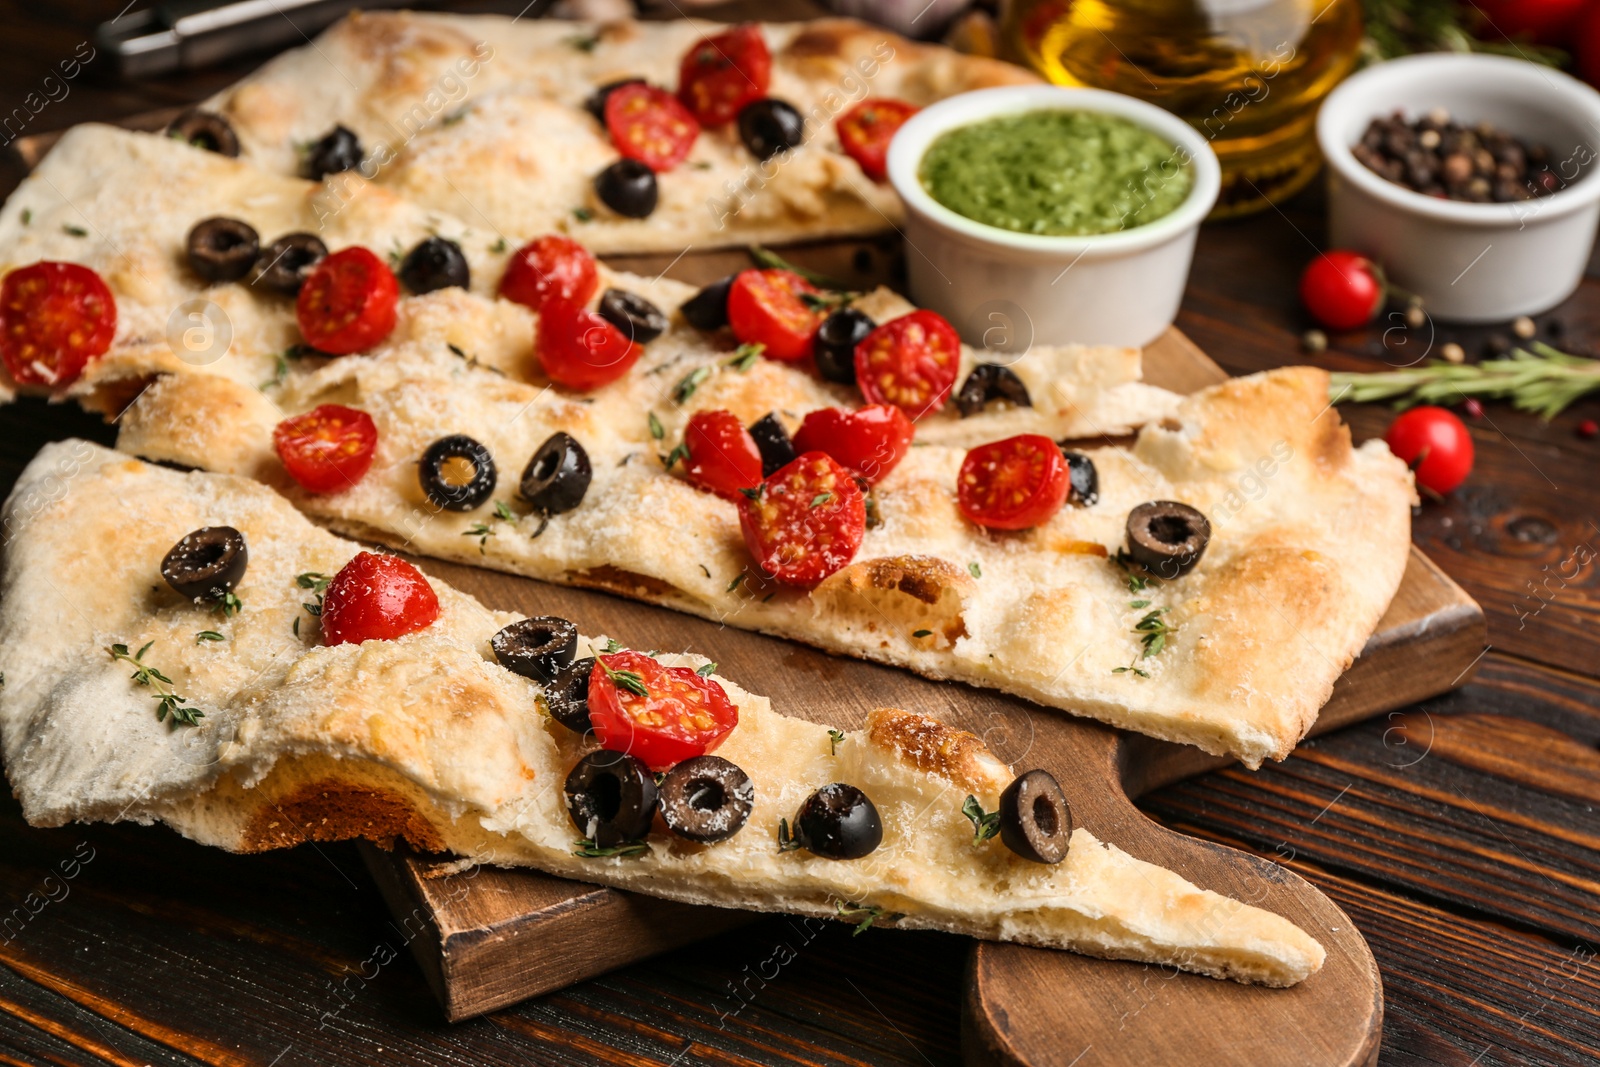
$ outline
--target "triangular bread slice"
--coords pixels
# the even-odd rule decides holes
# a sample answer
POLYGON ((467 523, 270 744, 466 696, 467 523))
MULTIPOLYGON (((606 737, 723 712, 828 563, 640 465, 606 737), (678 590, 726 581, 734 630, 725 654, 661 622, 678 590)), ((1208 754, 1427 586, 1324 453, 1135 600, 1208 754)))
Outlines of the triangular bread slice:
POLYGON ((435 581, 442 611, 431 628, 391 641, 324 647, 298 574, 336 572, 361 547, 313 526, 273 490, 242 478, 170 471, 78 440, 49 445, 30 463, 5 507, 6 546, 0 615, 5 678, 0 694, 0 740, 10 781, 30 823, 52 827, 72 820, 164 822, 197 841, 241 852, 352 836, 392 840, 696 903, 832 917, 844 906, 889 922, 1162 964, 1266 985, 1292 985, 1318 970, 1325 953, 1317 942, 1280 916, 1201 889, 1078 828, 1065 861, 1055 867, 1022 861, 993 840, 978 848, 961 804, 969 792, 990 809, 1012 774, 976 737, 912 712, 881 708, 833 750, 826 726, 781 714, 730 680, 718 679, 739 707, 740 722, 718 751, 750 774, 757 796, 748 825, 726 842, 701 846, 653 831, 641 857, 577 857, 560 787, 585 743, 549 718, 538 686, 498 665, 489 638, 514 618, 435 581), (813 789, 830 781, 848 781, 873 796, 886 824, 883 846, 862 860, 837 861, 777 848, 777 827, 813 789), (243 608, 228 619, 179 597, 160 580, 161 557, 191 529, 220 523, 241 529, 250 547, 249 568, 236 590, 243 608), (135 684, 108 648, 149 644, 144 656, 202 716, 197 727, 158 723, 152 690, 135 684))

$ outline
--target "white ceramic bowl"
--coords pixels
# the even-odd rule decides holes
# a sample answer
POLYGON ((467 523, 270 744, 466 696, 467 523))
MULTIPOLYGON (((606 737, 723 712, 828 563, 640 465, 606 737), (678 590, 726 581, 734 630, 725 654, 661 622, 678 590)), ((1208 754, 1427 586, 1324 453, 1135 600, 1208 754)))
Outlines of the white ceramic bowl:
POLYGON ((1100 90, 1046 86, 1020 86, 982 90, 953 96, 923 109, 898 131, 888 153, 888 176, 905 205, 908 278, 912 299, 949 319, 969 344, 1017 351, 1034 342, 1053 344, 1073 342, 1142 346, 1158 337, 1175 318, 1186 282, 1198 226, 1214 204, 1220 188, 1220 167, 1207 141, 1188 124, 1160 108, 1120 94, 1100 90), (1124 116, 1174 143, 1174 164, 1188 167, 1194 179, 1188 198, 1168 215, 1129 230, 1092 236, 1038 236, 1010 231, 967 219, 934 200, 921 185, 917 168, 930 143, 945 131, 997 116, 1043 109, 1085 110, 1124 116))
POLYGON ((1381 264, 1394 284, 1422 297, 1430 315, 1462 323, 1496 322, 1549 309, 1572 293, 1584 274, 1600 217, 1600 176, 1591 172, 1600 153, 1600 94, 1568 75, 1516 59, 1487 55, 1426 54, 1389 61, 1367 69, 1345 81, 1323 103, 1317 126, 1319 144, 1328 164, 1330 246, 1362 252, 1381 264), (1350 153, 1371 120, 1399 110, 1413 119, 1441 107, 1466 126, 1486 121, 1528 144, 1545 144, 1551 151, 1560 177, 1577 179, 1547 198, 1503 204, 1481 204, 1443 200, 1411 191, 1368 170, 1350 153))

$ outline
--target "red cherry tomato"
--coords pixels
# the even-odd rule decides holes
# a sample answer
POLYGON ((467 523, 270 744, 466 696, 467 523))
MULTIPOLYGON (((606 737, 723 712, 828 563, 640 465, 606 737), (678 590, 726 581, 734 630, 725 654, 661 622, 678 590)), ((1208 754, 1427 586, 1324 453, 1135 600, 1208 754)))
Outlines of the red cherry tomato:
POLYGON ((738 723, 738 710, 719 684, 687 667, 665 667, 652 657, 634 650, 598 656, 590 677, 587 701, 596 738, 604 749, 632 754, 653 771, 664 771, 685 760, 714 751, 738 723))
POLYGON ((699 126, 694 117, 671 93, 643 82, 634 82, 622 86, 608 93, 604 110, 606 126, 620 154, 644 163, 657 173, 671 170, 688 156, 699 134, 699 126))
POLYGON ((854 356, 859 388, 867 402, 897 405, 912 421, 942 408, 955 384, 960 362, 960 338, 952 326, 935 312, 919 309, 879 326, 857 345, 854 356))
POLYGON ((644 348, 632 341, 598 313, 563 303, 554 302, 547 304, 538 324, 535 347, 536 354, 547 376, 557 384, 580 390, 592 390, 616 380, 624 375, 641 356, 644 348))
POLYGON ((319 351, 336 355, 352 354, 369 348, 385 339, 395 327, 399 285, 393 273, 379 257, 364 247, 353 246, 327 256, 313 270, 300 290, 296 307, 297 321, 306 343, 319 351))
POLYGON ((971 448, 963 461, 957 480, 958 505, 965 516, 975 524, 994 529, 1019 530, 1043 524, 1062 507, 1070 487, 1069 469, 1058 445, 1047 436, 1028 433, 971 448))
POLYGON ((1345 251, 1331 251, 1321 255, 1306 267, 1299 284, 1300 297, 1306 309, 1319 324, 1329 329, 1345 331, 1357 329, 1369 322, 1379 311, 1385 301, 1385 283, 1380 270, 1372 261, 1356 253, 1345 251))
POLYGON ((1406 411, 1394 420, 1384 437, 1391 451, 1411 467, 1418 484, 1438 494, 1447 494, 1463 482, 1473 467, 1475 452, 1470 434, 1463 422, 1447 409, 1434 406, 1421 406, 1406 411))
POLYGON ((378 437, 374 422, 365 411, 337 404, 324 404, 306 413, 280 421, 273 431, 274 447, 289 473, 306 491, 322 494, 340 491, 358 484, 371 467, 378 437))
POLYGON ((730 325, 739 342, 763 344, 766 357, 782 361, 796 361, 810 353, 813 338, 825 315, 821 309, 814 307, 803 298, 807 294, 817 294, 817 289, 797 275, 781 269, 753 270, 742 271, 730 287, 727 305, 730 325))
POLYGON ((824 451, 842 465, 861 474, 871 484, 877 484, 903 459, 909 450, 914 433, 913 424, 898 407, 885 404, 872 404, 854 411, 835 408, 821 409, 807 414, 792 440, 798 452, 824 451))
POLYGON ((1481 17, 1483 28, 1490 35, 1508 39, 1517 38, 1554 46, 1568 43, 1572 31, 1587 7, 1592 10, 1591 0, 1475 0, 1473 6, 1481 17))
POLYGON ((735 415, 725 410, 696 412, 690 419, 683 440, 688 453, 684 471, 691 483, 735 502, 744 499, 739 490, 753 488, 761 482, 763 466, 760 452, 751 435, 735 415))
POLYGON ((564 236, 548 235, 532 240, 512 255, 500 284, 499 293, 503 297, 539 312, 551 301, 575 305, 586 304, 598 287, 596 265, 592 256, 582 245, 564 236))
POLYGON ((427 579, 411 564, 394 556, 362 551, 337 573, 328 585, 322 606, 321 619, 324 643, 329 646, 373 640, 389 640, 427 628, 438 618, 439 602, 427 579))
POLYGON ((678 97, 702 126, 717 126, 733 121, 746 104, 766 96, 770 80, 772 58, 758 26, 743 24, 717 35, 703 39, 688 51, 681 62, 678 97))
POLYGON ((865 503, 855 476, 823 452, 807 452, 777 471, 763 483, 757 497, 745 499, 740 522, 745 542, 760 569, 784 584, 811 586, 849 564, 859 550, 865 531, 865 503))
POLYGON ((117 311, 112 292, 94 270, 74 263, 42 261, 9 272, 0 286, 0 354, 12 379, 20 385, 65 386, 78 378, 89 361, 102 355, 110 348, 117 322, 117 311))
POLYGON ((900 127, 920 109, 900 100, 882 98, 866 98, 836 120, 836 130, 842 147, 847 154, 858 163, 866 176, 879 183, 887 179, 886 158, 891 140, 900 127))

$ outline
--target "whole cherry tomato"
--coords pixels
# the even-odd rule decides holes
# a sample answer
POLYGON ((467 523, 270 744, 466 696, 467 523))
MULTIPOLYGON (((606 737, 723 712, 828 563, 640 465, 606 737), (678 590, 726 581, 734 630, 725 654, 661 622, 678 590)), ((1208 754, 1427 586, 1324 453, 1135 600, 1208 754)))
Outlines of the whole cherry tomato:
POLYGON ((337 355, 356 353, 378 344, 391 333, 396 323, 399 283, 390 269, 376 254, 361 246, 348 247, 325 257, 313 270, 299 292, 295 313, 305 342, 321 352, 337 355))
POLYGON ((1392 453, 1410 466, 1419 485, 1438 494, 1447 494, 1461 484, 1472 470, 1476 452, 1466 425, 1452 412, 1438 406, 1419 406, 1404 412, 1393 421, 1384 437, 1392 453))
POLYGON ((719 683, 686 667, 667 667, 644 653, 627 650, 598 656, 589 680, 587 701, 596 738, 604 749, 629 753, 654 771, 666 770, 685 760, 714 751, 738 723, 738 710, 719 683))
POLYGON ((548 377, 557 384, 580 390, 592 390, 621 378, 640 358, 644 348, 629 339, 612 323, 595 312, 561 302, 546 303, 536 331, 535 352, 548 377))
POLYGON ((808 413, 794 436, 794 446, 798 452, 826 452, 842 465, 861 474, 869 484, 877 484, 900 463, 909 450, 914 433, 913 424, 899 408, 889 404, 872 404, 853 411, 836 408, 821 409, 808 413))
POLYGON ((1058 445, 1047 436, 1028 433, 979 446, 968 451, 958 474, 957 493, 959 508, 969 520, 984 527, 1008 530, 1026 529, 1043 523, 1061 509, 1070 488, 1070 471, 1058 445))
POLYGON ((75 263, 42 261, 9 272, 0 286, 0 356, 13 380, 22 385, 64 386, 79 378, 89 361, 103 355, 111 346, 117 322, 117 308, 111 291, 95 271, 75 263))
POLYGON ((740 342, 763 344, 766 357, 782 361, 798 361, 811 352, 813 338, 825 315, 820 305, 806 300, 817 293, 816 288, 794 273, 782 269, 752 270, 740 272, 730 287, 727 303, 727 312, 731 328, 740 342))
POLYGON ((855 346, 856 380, 864 398, 869 402, 897 405, 912 421, 942 408, 955 384, 960 362, 960 338, 952 326, 934 311, 917 310, 881 325, 855 346))
POLYGON ((581 244, 564 236, 548 235, 534 239, 516 251, 509 261, 499 287, 500 296, 541 313, 547 301, 575 305, 585 305, 598 287, 596 264, 592 256, 581 244))
POLYGON ((411 564, 394 556, 363 551, 359 553, 334 576, 326 590, 320 616, 324 641, 329 646, 373 640, 388 640, 427 628, 438 618, 439 600, 425 577, 411 564))
POLYGON ((671 93, 643 82, 635 82, 620 86, 607 95, 604 111, 606 126, 620 154, 644 163, 656 172, 669 171, 687 158, 699 134, 699 126, 694 117, 671 93))
POLYGON ((683 436, 686 449, 685 474, 691 483, 735 502, 743 500, 740 490, 753 488, 761 482, 763 466, 760 452, 753 438, 736 416, 726 410, 699 411, 690 418, 683 436))
POLYGON ((887 178, 886 159, 891 140, 900 127, 919 110, 915 106, 899 100, 883 98, 866 98, 836 119, 836 129, 843 150, 859 164, 864 174, 874 181, 881 182, 887 178))
POLYGON ((758 26, 743 24, 714 36, 704 38, 688 51, 681 62, 678 97, 702 126, 717 126, 733 121, 746 104, 766 96, 770 80, 772 58, 758 26))
POLYGON ((322 494, 340 491, 358 484, 371 467, 378 439, 375 423, 365 411, 337 404, 323 404, 303 414, 280 421, 273 431, 274 447, 289 473, 306 491, 322 494))
POLYGON ((785 584, 811 586, 849 564, 859 549, 865 533, 865 502, 855 476, 823 452, 807 452, 778 470, 760 486, 759 493, 744 502, 740 523, 747 547, 761 570, 785 584))
POLYGON ((1305 308, 1319 324, 1329 329, 1344 331, 1357 329, 1371 321, 1381 308, 1386 298, 1386 284, 1380 269, 1370 259, 1353 252, 1335 250, 1320 255, 1307 266, 1300 279, 1299 292, 1305 308))

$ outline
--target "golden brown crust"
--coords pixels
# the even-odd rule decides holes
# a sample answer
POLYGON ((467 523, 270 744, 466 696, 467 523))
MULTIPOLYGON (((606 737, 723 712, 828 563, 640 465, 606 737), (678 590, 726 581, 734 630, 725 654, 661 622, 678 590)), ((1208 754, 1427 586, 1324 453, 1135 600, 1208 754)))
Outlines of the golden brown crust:
POLYGON ((869 559, 853 563, 823 581, 811 594, 819 611, 850 617, 875 614, 877 618, 867 618, 869 629, 879 620, 908 634, 929 631, 924 638, 941 642, 945 648, 968 634, 963 615, 964 598, 975 586, 969 572, 937 556, 908 554, 869 559))
POLYGON ((283 798, 261 803, 242 829, 239 851, 248 853, 288 847, 308 842, 332 842, 363 838, 388 848, 398 839, 421 851, 443 851, 447 845, 428 821, 408 801, 394 792, 351 785, 335 779, 327 779, 302 786, 283 798))
POLYGON ((898 758, 921 771, 948 779, 982 798, 994 797, 1004 790, 1009 782, 1009 771, 976 735, 927 717, 892 708, 880 708, 869 713, 866 728, 869 740, 874 745, 896 754, 898 758))

